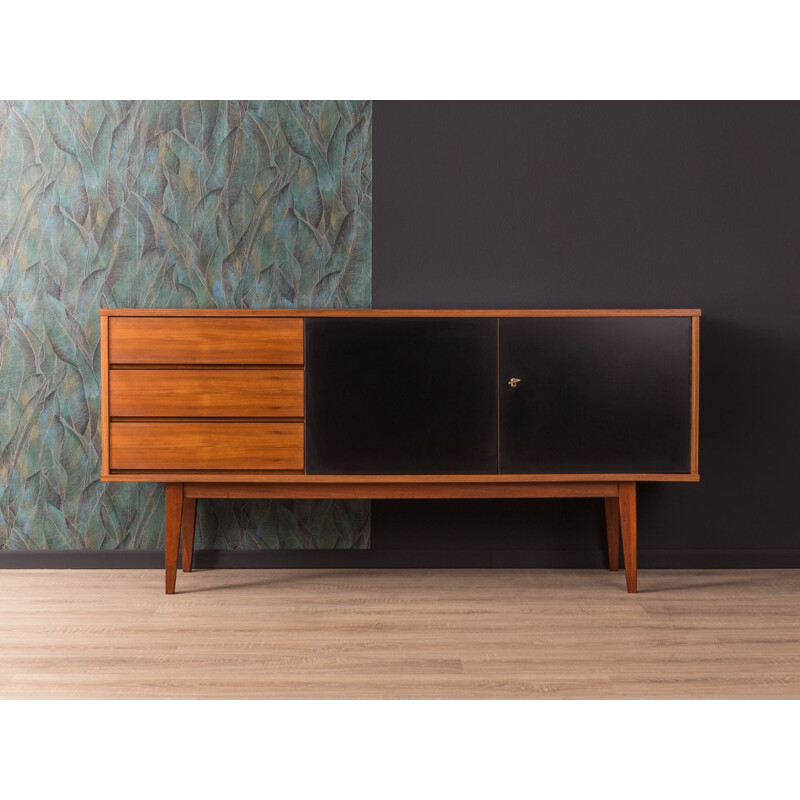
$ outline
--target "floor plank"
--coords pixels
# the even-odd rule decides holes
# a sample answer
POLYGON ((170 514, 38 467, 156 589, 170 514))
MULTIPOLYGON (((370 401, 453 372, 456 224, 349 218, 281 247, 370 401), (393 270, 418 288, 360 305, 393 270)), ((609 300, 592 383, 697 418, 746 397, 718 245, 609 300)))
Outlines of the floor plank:
POLYGON ((179 575, 177 595, 163 595, 163 573, 155 570, 7 570, 0 573, 0 698, 800 698, 800 570, 643 571, 640 594, 628 595, 618 574, 586 570, 214 570, 179 575))

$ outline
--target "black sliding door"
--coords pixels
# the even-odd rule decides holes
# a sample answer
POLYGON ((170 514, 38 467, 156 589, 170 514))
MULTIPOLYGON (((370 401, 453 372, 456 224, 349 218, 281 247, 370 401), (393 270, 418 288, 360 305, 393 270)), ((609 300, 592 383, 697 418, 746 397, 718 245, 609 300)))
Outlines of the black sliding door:
POLYGON ((306 435, 306 472, 314 474, 407 474, 492 473, 497 472, 497 320, 492 318, 307 318, 305 323, 306 435))
POLYGON ((500 356, 499 385, 500 408, 499 443, 500 473, 678 473, 690 471, 690 404, 691 318, 678 317, 603 317, 599 318, 506 318, 500 320, 499 352, 500 356), (514 388, 507 382, 519 378, 514 388))

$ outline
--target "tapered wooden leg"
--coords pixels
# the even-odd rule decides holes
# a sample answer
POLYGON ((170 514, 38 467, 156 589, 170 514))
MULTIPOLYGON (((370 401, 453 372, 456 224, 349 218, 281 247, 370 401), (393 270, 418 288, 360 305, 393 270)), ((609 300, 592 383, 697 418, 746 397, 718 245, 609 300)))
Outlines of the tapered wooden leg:
POLYGON ((182 572, 191 572, 193 555, 195 532, 196 508, 197 498, 184 498, 183 503, 181 530, 182 554, 182 572))
POLYGON ((173 594, 175 589, 183 503, 183 483, 167 483, 166 488, 166 516, 165 555, 166 593, 173 594))
POLYGON ((605 509, 609 562, 609 569, 617 572, 619 565, 620 517, 619 516, 619 497, 605 497, 605 509))
POLYGON ((636 484, 633 482, 619 483, 619 509, 627 588, 629 593, 635 593, 637 589, 637 524, 636 501, 636 484))

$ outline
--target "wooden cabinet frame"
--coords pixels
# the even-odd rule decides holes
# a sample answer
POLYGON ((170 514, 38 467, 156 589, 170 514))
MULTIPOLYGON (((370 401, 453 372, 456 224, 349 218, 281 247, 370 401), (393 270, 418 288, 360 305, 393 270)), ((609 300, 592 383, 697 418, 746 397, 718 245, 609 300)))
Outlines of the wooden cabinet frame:
MULTIPOLYGON (((657 309, 435 310, 379 309, 357 310, 275 309, 249 310, 101 309, 101 426, 103 447, 101 480, 162 482, 166 484, 166 593, 175 593, 179 545, 183 541, 182 565, 185 572, 191 571, 194 542, 196 500, 200 498, 487 498, 588 497, 604 498, 610 569, 617 570, 621 537, 628 592, 637 591, 636 483, 640 481, 695 482, 699 480, 698 444, 699 434, 699 309, 657 309), (275 349, 281 362, 255 365, 251 351, 239 362, 234 351, 224 365, 219 359, 205 362, 194 358, 165 365, 137 361, 135 351, 131 361, 123 365, 109 361, 110 320, 116 318, 153 318, 167 323, 170 318, 224 319, 253 318, 296 320, 322 316, 351 317, 637 317, 669 316, 691 318, 690 472, 684 473, 579 474, 391 475, 309 475, 303 470, 208 471, 190 470, 111 470, 112 423, 117 420, 110 415, 109 371, 120 368, 154 369, 251 368, 303 368, 291 354, 296 344, 291 323, 279 328, 287 331, 287 342, 275 349)), ((125 353, 132 351, 129 339, 125 353)), ((180 343, 185 354, 186 342, 180 343)))

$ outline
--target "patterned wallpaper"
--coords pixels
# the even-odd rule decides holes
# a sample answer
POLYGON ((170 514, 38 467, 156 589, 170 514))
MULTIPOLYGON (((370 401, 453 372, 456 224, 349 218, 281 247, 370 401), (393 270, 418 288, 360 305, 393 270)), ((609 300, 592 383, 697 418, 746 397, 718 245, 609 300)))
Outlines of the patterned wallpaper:
MULTIPOLYGON (((152 484, 100 484, 98 307, 242 308, 277 307, 363 307, 371 304, 371 103, 366 101, 123 101, 37 102, 0 103, 0 549, 158 548, 163 545, 163 486, 152 484)), ((198 547, 243 548, 369 547, 369 503, 365 501, 285 501, 201 501, 198 506, 198 547)))

